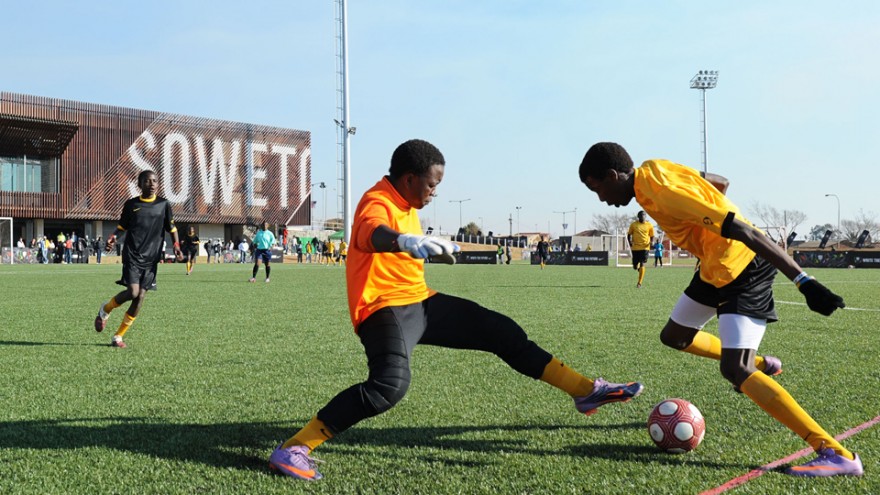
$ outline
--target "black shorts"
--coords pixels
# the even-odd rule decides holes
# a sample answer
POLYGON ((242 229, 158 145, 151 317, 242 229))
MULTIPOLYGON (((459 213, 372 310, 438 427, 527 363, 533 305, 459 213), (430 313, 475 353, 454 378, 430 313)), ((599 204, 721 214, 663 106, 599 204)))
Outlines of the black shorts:
POLYGON ((737 314, 765 320, 769 323, 778 320, 773 297, 772 287, 777 271, 775 267, 761 257, 756 255, 739 276, 733 281, 721 288, 717 288, 701 279, 697 270, 690 284, 683 292, 697 302, 704 305, 717 308, 717 314, 737 314))
POLYGON ((632 262, 634 268, 638 268, 638 265, 647 263, 648 257, 648 250, 632 250, 632 262))
POLYGON ((115 283, 127 287, 134 284, 139 285, 142 290, 157 290, 156 280, 157 263, 148 264, 134 263, 123 263, 122 278, 115 283))
POLYGON ((264 264, 269 264, 271 260, 271 251, 268 249, 257 249, 254 255, 254 259, 255 263, 261 260, 264 264))
POLYGON ((184 254, 185 260, 190 261, 196 261, 196 260, 198 253, 198 248, 189 248, 184 251, 184 254))

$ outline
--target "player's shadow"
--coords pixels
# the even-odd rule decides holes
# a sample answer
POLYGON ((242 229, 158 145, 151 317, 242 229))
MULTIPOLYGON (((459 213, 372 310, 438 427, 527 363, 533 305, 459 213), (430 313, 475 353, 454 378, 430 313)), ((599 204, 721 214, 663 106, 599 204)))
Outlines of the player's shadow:
MULTIPOLYGON (((170 423, 135 417, 111 417, 105 418, 19 421, 0 422, 0 449, 32 449, 61 450, 100 447, 165 459, 199 463, 220 468, 265 471, 268 454, 276 443, 291 436, 293 424, 304 424, 305 419, 280 422, 254 422, 210 424, 170 423)), ((462 460, 459 454, 445 456, 444 452, 513 453, 551 457, 565 455, 582 459, 597 458, 654 464, 659 463, 677 465, 685 463, 714 468, 751 468, 751 466, 703 461, 684 461, 678 456, 658 455, 657 449, 649 445, 587 444, 560 449, 537 448, 527 437, 536 433, 564 430, 604 430, 613 438, 614 430, 643 429, 644 423, 635 422, 616 425, 496 425, 380 428, 357 427, 321 447, 321 452, 362 455, 362 447, 383 448, 383 456, 406 460, 415 457, 427 462, 476 467, 487 464, 492 461, 462 460)))
POLYGON ((107 347, 107 344, 85 343, 56 342, 47 342, 25 341, 12 341, 0 340, 0 346, 21 346, 25 347, 36 346, 96 346, 107 347))

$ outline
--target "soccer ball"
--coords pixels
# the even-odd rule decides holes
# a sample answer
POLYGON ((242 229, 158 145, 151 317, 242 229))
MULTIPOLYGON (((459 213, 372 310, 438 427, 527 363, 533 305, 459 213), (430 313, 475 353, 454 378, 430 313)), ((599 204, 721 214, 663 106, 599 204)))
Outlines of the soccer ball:
POLYGON ((650 436, 656 445, 666 452, 679 454, 690 451, 697 447, 703 439, 705 434, 705 421, 699 410, 691 403, 683 399, 675 398, 664 400, 655 406, 649 416, 647 425, 650 436))

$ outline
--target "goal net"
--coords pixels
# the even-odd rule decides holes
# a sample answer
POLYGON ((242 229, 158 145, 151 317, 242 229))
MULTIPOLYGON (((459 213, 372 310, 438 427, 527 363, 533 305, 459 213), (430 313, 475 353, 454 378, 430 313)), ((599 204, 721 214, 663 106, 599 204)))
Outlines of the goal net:
POLYGON ((0 263, 5 264, 11 264, 15 262, 15 257, 13 239, 13 219, 9 217, 0 217, 0 263))
MULTIPOLYGON (((632 267, 632 255, 626 240, 626 235, 622 234, 608 234, 601 236, 602 250, 608 251, 609 255, 609 261, 615 263, 611 266, 622 267, 632 267)), ((674 245, 661 233, 659 239, 663 246, 662 262, 664 266, 678 266, 683 267, 694 266, 696 262, 696 258, 690 253, 674 245)), ((655 255, 653 247, 649 249, 647 266, 653 267, 655 263, 655 255)), ((656 265, 660 266, 659 261, 656 265)))

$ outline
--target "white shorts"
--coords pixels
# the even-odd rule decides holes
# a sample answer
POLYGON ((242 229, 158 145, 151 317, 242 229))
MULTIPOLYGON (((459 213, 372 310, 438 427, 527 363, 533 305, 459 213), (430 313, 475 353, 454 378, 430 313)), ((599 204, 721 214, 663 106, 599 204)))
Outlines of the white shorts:
POLYGON ((766 328, 767 320, 736 314, 723 314, 719 316, 719 335, 722 345, 722 349, 752 349, 757 350, 763 338, 766 328))
MULTIPOLYGON (((719 332, 722 348, 739 349, 758 349, 765 333, 767 320, 736 314, 721 314, 719 318, 719 332)), ((716 308, 699 303, 683 293, 675 306, 670 317, 672 321, 685 327, 700 330, 716 315, 716 308)))
POLYGON ((671 320, 680 325, 689 328, 700 330, 716 315, 716 308, 699 303, 687 295, 683 293, 677 302, 670 316, 671 320))

